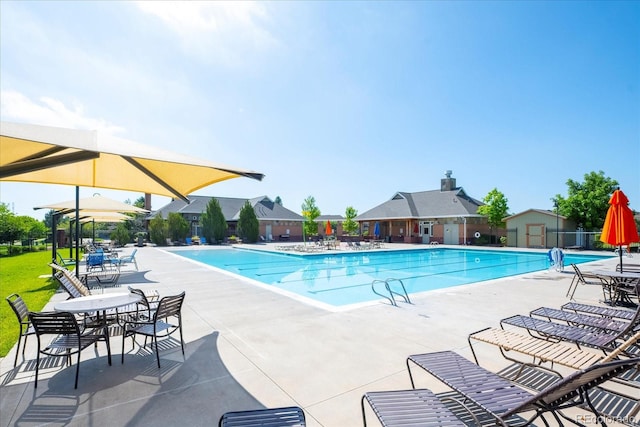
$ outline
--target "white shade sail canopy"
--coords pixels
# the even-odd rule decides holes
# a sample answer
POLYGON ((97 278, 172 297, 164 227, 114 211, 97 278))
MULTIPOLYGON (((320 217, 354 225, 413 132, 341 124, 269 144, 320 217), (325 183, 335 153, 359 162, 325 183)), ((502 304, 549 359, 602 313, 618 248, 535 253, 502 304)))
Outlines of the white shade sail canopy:
POLYGON ((80 212, 78 216, 82 217, 84 214, 93 212, 104 213, 147 213, 150 211, 125 203, 121 202, 98 195, 80 199, 54 203, 36 207, 34 207, 35 210, 42 209, 54 210, 58 213, 66 214, 71 212, 75 218, 76 201, 78 204, 80 212))

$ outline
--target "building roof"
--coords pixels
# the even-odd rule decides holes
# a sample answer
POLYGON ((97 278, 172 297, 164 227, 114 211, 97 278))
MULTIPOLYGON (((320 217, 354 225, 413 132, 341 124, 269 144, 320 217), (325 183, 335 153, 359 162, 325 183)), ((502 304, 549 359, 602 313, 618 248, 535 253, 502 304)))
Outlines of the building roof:
MULTIPOLYGON (((226 221, 237 221, 242 208, 247 201, 253 206, 256 216, 258 220, 300 221, 304 220, 302 216, 272 201, 266 196, 262 196, 251 199, 219 197, 215 197, 217 199, 226 221)), ((150 218, 154 217, 159 213, 165 220, 170 212, 176 212, 187 216, 191 215, 195 216, 200 215, 205 212, 208 204, 213 197, 211 196, 201 196, 189 195, 189 205, 181 200, 173 200, 168 204, 150 214, 150 218)))
POLYGON ((477 210, 483 203, 467 195, 461 187, 448 191, 434 190, 410 193, 406 192, 398 192, 389 200, 357 216, 355 220, 359 221, 368 220, 376 220, 436 218, 459 217, 480 217, 477 210))
MULTIPOLYGON (((530 213, 535 213, 556 217, 556 213, 548 210, 536 209, 532 208, 506 217, 503 219, 504 221, 508 220, 530 213)), ((558 214, 557 216, 562 219, 566 219, 567 218, 563 216, 558 214)))

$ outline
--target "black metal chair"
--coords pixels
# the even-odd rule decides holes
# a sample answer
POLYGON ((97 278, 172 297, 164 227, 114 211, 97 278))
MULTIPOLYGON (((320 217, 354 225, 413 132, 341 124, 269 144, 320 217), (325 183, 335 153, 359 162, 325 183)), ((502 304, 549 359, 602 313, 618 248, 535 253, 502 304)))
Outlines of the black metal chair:
POLYGON ((219 427, 246 427, 259 426, 282 427, 304 427, 306 424, 304 413, 302 409, 293 405, 292 407, 272 408, 252 410, 228 412, 222 415, 219 421, 219 427))
POLYGON ((145 336, 145 344, 148 337, 152 338, 157 360, 158 369, 160 366, 160 361, 158 347, 158 337, 168 337, 178 330, 180 335, 180 342, 183 356, 184 358, 184 344, 182 330, 181 308, 185 297, 185 291, 180 294, 163 297, 159 302, 150 319, 146 320, 139 319, 127 320, 123 323, 123 334, 121 363, 124 363, 124 349, 125 341, 128 336, 132 336, 132 347, 135 342, 135 336, 139 334, 145 336), (177 321, 175 325, 168 322, 169 318, 173 318, 177 321))
POLYGON ((19 323, 20 330, 14 363, 14 367, 16 367, 20 345, 23 335, 24 337, 24 341, 22 350, 23 360, 28 336, 35 334, 35 331, 31 325, 28 316, 29 311, 23 300, 19 295, 14 293, 5 298, 15 313, 19 323))
POLYGON ((138 308, 136 314, 136 320, 150 320, 153 316, 153 314, 157 309, 159 302, 159 295, 156 290, 152 293, 148 294, 142 291, 141 289, 133 288, 129 286, 128 291, 141 297, 141 301, 137 304, 138 308))
POLYGON ((38 374, 41 354, 54 357, 60 357, 65 356, 67 359, 67 363, 71 364, 71 356, 77 353, 77 361, 75 379, 75 388, 77 388, 79 374, 80 358, 82 350, 100 341, 105 341, 107 348, 109 365, 111 365, 111 356, 108 332, 104 327, 82 331, 74 315, 68 312, 30 312, 28 316, 37 336, 38 342, 38 348, 34 388, 37 388, 38 374), (54 335, 55 337, 47 346, 43 348, 42 337, 47 335, 54 335))

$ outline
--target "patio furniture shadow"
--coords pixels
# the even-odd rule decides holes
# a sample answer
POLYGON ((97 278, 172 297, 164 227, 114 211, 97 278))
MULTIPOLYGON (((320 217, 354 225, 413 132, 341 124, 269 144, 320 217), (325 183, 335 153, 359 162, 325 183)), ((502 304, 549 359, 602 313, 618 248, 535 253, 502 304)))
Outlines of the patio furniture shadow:
MULTIPOLYGON (((227 412, 244 408, 265 408, 254 397, 241 386, 229 372, 221 359, 217 348, 218 332, 214 332, 198 340, 186 344, 184 361, 178 344, 162 350, 162 369, 157 369, 155 357, 141 352, 134 356, 129 355, 126 363, 108 366, 102 357, 82 361, 83 380, 76 391, 73 387, 75 366, 67 367, 47 380, 44 375, 39 380, 38 388, 34 390, 32 382, 3 386, 0 408, 2 426, 47 423, 70 425, 121 425, 125 426, 148 425, 209 425, 227 412)), ((113 348, 119 348, 119 343, 113 343, 113 348)))

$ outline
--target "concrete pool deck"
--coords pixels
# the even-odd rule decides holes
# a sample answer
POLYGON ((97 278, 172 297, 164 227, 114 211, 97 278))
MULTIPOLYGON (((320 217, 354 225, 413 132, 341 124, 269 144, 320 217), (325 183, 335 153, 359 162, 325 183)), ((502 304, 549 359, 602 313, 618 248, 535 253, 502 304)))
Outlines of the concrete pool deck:
MULTIPOLYGON (((130 340, 126 341, 124 365, 120 363, 122 341, 118 335, 111 338, 113 365, 108 367, 104 343, 83 352, 78 389, 73 388, 75 366, 65 367, 58 363, 41 370, 37 390, 33 387, 36 339, 30 336, 24 361, 19 356, 17 368, 13 369, 14 349, 0 362, 1 385, 0 426, 63 425, 69 426, 158 425, 216 426, 220 416, 226 411, 295 405, 304 408, 308 426, 361 426, 360 397, 367 391, 411 388, 405 362, 407 355, 442 350, 453 350, 472 359, 467 340, 469 333, 490 326, 498 326, 499 319, 515 314, 525 314, 540 306, 558 307, 569 300, 565 296, 573 275, 568 272, 545 271, 413 295, 411 305, 405 304, 395 307, 383 302, 347 311, 327 311, 270 291, 224 273, 192 263, 158 248, 144 247, 136 255, 140 271, 123 274, 118 287, 108 288, 104 292, 124 292, 128 285, 169 295, 187 291, 183 313, 186 354, 184 360, 178 346, 172 342, 160 351, 162 369, 157 369, 155 357, 145 352, 132 351, 130 340)), ((477 346, 481 365, 495 372, 508 365, 495 347, 477 346)), ((599 287, 580 286, 574 298, 580 302, 597 304, 603 293, 599 287)), ((614 269, 617 257, 585 264, 584 269, 614 269)), ((417 386, 442 391, 442 386, 424 374, 417 377, 417 386)), ((51 309, 53 302, 66 299, 66 295, 58 292, 45 309, 51 309)), ((412 245, 391 244, 386 249, 416 247, 412 245)), ((587 412, 574 408, 566 413, 578 416, 587 412)), ((378 425, 370 411, 367 418, 372 425, 378 425)))

